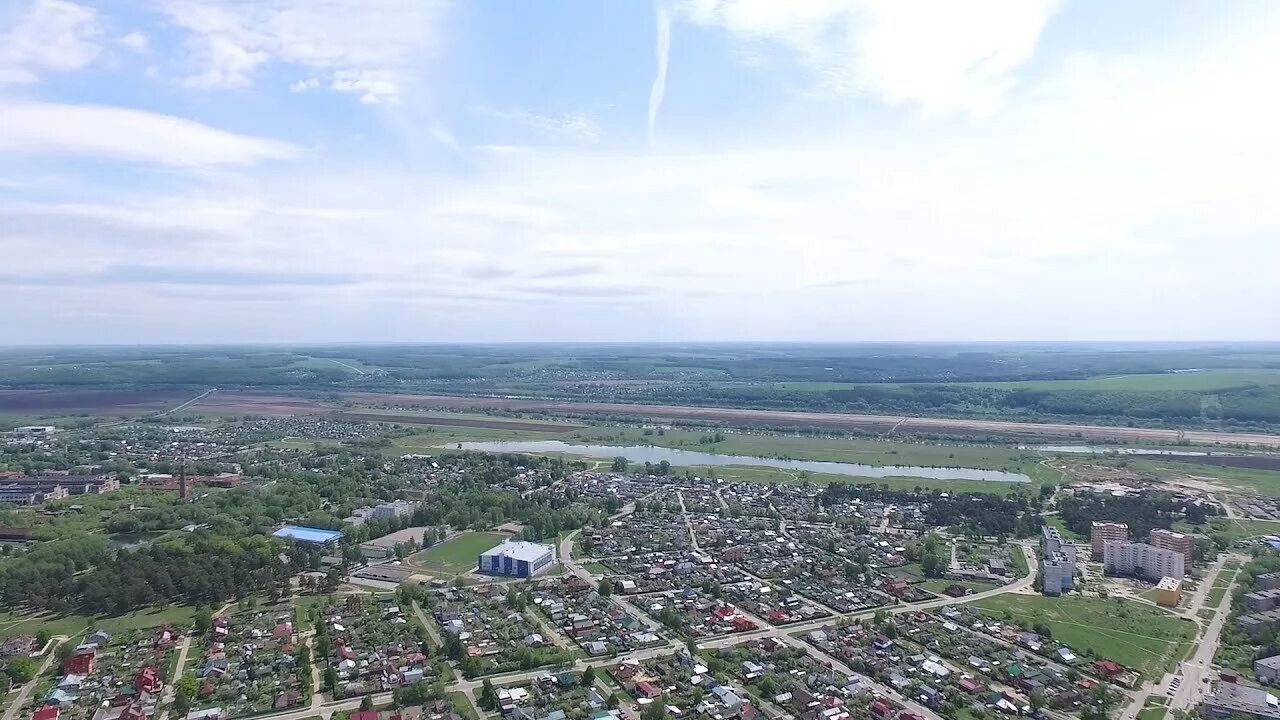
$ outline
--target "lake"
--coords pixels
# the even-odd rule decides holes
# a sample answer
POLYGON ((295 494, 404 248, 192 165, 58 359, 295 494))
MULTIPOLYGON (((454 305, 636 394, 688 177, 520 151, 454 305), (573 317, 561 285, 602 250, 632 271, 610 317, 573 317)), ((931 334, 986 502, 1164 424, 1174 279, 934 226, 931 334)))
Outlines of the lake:
POLYGON ((757 466, 868 478, 911 477, 938 480, 959 480, 997 482, 1030 482, 1026 474, 985 469, 902 466, 877 466, 854 463, 785 459, 717 454, 644 445, 620 446, 584 444, 572 444, 557 440, 539 441, 506 441, 462 442, 457 444, 463 449, 490 452, 535 453, 562 453, 603 458, 624 457, 632 463, 659 463, 665 460, 673 465, 686 467, 709 466, 757 466))

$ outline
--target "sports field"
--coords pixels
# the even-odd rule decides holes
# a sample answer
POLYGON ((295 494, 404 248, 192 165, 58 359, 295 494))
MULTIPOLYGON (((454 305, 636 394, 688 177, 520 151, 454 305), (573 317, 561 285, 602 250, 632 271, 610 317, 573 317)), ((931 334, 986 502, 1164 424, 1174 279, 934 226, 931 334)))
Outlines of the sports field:
POLYGON ((1066 644, 1080 654, 1091 648, 1098 658, 1106 658, 1138 671, 1150 680, 1170 670, 1187 654, 1195 635, 1195 624, 1151 606, 1117 598, 1048 597, 1004 594, 973 603, 997 619, 1005 619, 1007 610, 1016 624, 1029 628, 1039 621, 1049 625, 1054 640, 1066 644))
POLYGON ((500 543, 509 536, 501 533, 485 532, 463 532, 446 541, 415 554, 409 558, 408 563, 429 573, 452 576, 467 572, 476 567, 479 554, 500 543))

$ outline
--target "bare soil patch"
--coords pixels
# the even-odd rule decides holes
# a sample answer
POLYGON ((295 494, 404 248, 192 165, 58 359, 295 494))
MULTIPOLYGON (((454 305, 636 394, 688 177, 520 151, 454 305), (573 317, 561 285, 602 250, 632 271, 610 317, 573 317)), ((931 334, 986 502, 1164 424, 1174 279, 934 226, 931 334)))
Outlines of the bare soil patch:
POLYGON ((79 412, 114 414, 143 413, 162 409, 166 406, 180 403, 191 397, 190 391, 71 391, 49 390, 0 390, 0 413, 37 414, 51 414, 79 412))
POLYGON ((330 412, 332 408, 311 400, 283 395, 234 392, 219 390, 191 405, 188 409, 198 413, 211 414, 279 416, 305 415, 330 412))

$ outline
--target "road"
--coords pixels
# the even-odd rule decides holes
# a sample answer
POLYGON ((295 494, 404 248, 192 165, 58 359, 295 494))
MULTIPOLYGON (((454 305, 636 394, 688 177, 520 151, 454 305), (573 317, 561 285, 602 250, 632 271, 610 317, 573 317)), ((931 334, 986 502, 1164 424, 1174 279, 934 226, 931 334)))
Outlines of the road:
POLYGON ((199 395, 171 409, 156 414, 152 417, 160 418, 180 411, 198 402, 216 391, 216 388, 210 388, 199 395))
MULTIPOLYGON (((1208 691, 1213 678, 1213 660, 1219 645, 1221 635, 1230 612, 1232 592, 1238 574, 1234 574, 1230 585, 1215 609, 1215 613, 1207 627, 1203 627, 1196 640, 1195 651, 1192 656, 1180 664, 1176 672, 1165 676, 1157 682, 1148 683, 1132 695, 1131 703, 1119 714, 1119 720, 1134 720, 1151 694, 1158 691, 1168 697, 1170 710, 1189 710, 1198 705, 1208 691), (1180 678, 1179 685, 1172 693, 1168 692, 1174 678, 1180 678)), ((1244 562, 1248 559, 1243 556, 1222 554, 1189 600, 1183 614, 1196 618, 1197 611, 1201 609, 1219 573, 1223 572, 1225 563, 1229 560, 1244 562)))
POLYGON ((359 368, 338 360, 330 358, 329 360, 334 363, 342 367, 350 370, 360 375, 366 375, 365 371, 359 368))
POLYGON ((55 636, 46 648, 46 656, 38 671, 33 678, 22 686, 17 695, 10 703, 3 716, 3 720, 14 720, 25 706, 41 678, 56 659, 58 648, 70 638, 64 636, 55 636))
POLYGON ((182 677, 192 639, 190 635, 184 635, 175 667, 174 675, 164 686, 160 701, 165 710, 159 716, 159 720, 167 720, 175 697, 175 681, 182 677))
POLYGON ((930 417, 903 418, 899 415, 881 415, 763 410, 688 406, 589 402, 490 397, 367 393, 342 393, 344 399, 359 402, 414 404, 455 409, 493 408, 550 412, 625 414, 655 418, 715 421, 752 425, 810 426, 877 430, 896 426, 905 432, 1017 434, 1131 442, 1185 442, 1195 445, 1231 444, 1236 443, 1280 449, 1280 435, 1189 430, 1183 431, 1152 428, 1141 428, 930 417))

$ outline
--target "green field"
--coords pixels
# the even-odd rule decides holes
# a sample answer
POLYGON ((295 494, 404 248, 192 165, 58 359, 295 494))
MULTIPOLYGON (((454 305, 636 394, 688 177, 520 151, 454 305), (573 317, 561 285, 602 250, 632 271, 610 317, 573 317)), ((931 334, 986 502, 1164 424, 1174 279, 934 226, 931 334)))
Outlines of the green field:
POLYGON ((475 568, 479 554, 500 543, 509 536, 501 533, 485 532, 463 532, 443 543, 437 544, 410 557, 409 564, 439 575, 459 575, 475 568))
MULTIPOLYGON (((944 383, 964 387, 984 387, 1002 389, 1048 390, 1094 390, 1161 391, 1167 390, 1208 391, 1255 386, 1280 385, 1280 369, 1214 369, 1194 372, 1103 376, 1077 380, 1054 380, 944 383)), ((791 391, 825 392, 860 387, 862 383, 816 382, 774 383, 776 389, 791 391)), ((880 387, 918 386, 918 384, 882 383, 880 387)))
POLYGON ((928 591, 941 594, 949 587, 953 585, 957 585, 968 588, 975 593, 983 592, 994 589, 1000 586, 990 583, 971 581, 955 581, 943 579, 928 579, 920 585, 928 591))
POLYGON ((172 625, 179 628, 185 628, 191 624, 194 612, 193 608, 184 605, 135 611, 119 616, 102 616, 33 614, 0 612, 0 640, 18 635, 32 634, 41 629, 45 629, 55 636, 61 635, 73 638, 89 630, 102 629, 113 633, 127 630, 172 625))
POLYGON ((1232 519, 1217 517, 1210 520, 1209 526, 1212 532, 1225 535, 1231 543, 1239 539, 1274 534, 1280 534, 1280 521, 1274 521, 1250 519, 1232 519))
POLYGON ((1169 670, 1186 655, 1195 636, 1195 625, 1159 609, 1129 600, 1071 597, 1056 598, 1005 594, 977 601, 974 605, 1003 620, 1007 611, 1018 624, 1026 628, 1043 621, 1051 629, 1054 640, 1068 645, 1079 653, 1091 649, 1099 658, 1106 658, 1139 671, 1149 679, 1169 670))
POLYGON ((1020 451, 1013 447, 892 441, 857 438, 816 437, 722 431, 723 441, 707 443, 700 442, 707 434, 699 431, 665 430, 663 435, 646 434, 639 428, 598 427, 580 430, 561 437, 568 442, 622 445, 648 445, 718 454, 858 463, 877 466, 894 465, 909 465, 931 467, 959 467, 1028 472, 1028 466, 1037 464, 1042 458, 1038 453, 1020 451))

